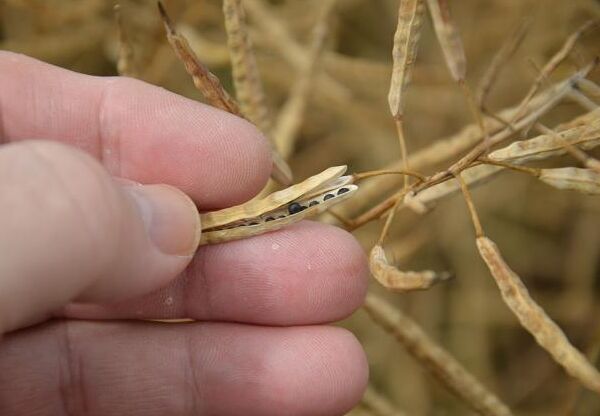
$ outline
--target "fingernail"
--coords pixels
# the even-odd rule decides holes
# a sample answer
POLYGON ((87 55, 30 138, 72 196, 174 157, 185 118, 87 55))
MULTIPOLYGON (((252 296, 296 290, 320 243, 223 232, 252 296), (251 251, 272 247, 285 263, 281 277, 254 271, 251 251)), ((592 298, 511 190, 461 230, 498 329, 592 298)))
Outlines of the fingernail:
POLYGON ((155 246, 162 252, 169 255, 190 256, 196 251, 200 238, 201 227, 198 212, 194 204, 190 198, 178 189, 167 185, 126 185, 122 188, 132 196, 140 212, 149 237, 155 246))

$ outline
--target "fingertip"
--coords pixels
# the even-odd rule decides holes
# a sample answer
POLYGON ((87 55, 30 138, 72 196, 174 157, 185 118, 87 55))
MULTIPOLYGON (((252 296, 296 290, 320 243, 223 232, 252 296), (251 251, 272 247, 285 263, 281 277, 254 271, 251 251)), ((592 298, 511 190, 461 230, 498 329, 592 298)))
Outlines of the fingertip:
POLYGON ((257 194, 264 186, 269 176, 272 164, 270 147, 264 135, 252 124, 241 118, 218 109, 177 95, 164 89, 132 79, 119 77, 104 80, 103 106, 101 106, 103 137, 109 138, 112 142, 105 142, 104 151, 118 149, 118 159, 113 153, 102 160, 114 160, 119 163, 113 170, 118 170, 118 175, 146 183, 164 183, 177 187, 193 198, 202 209, 215 209, 242 203, 257 194))
POLYGON ((211 318, 280 325, 311 324, 335 321, 346 317, 362 305, 368 285, 368 268, 365 253, 352 235, 336 227, 310 221, 303 221, 284 229, 252 238, 214 246, 203 247, 199 252, 193 267, 187 272, 204 278, 190 280, 187 310, 192 314, 211 318), (201 302, 192 302, 193 294, 200 296, 201 302))
POLYGON ((272 355, 263 366, 260 385, 269 386, 261 395, 267 407, 275 409, 286 409, 286 414, 293 415, 307 414, 314 415, 323 415, 344 414, 355 406, 360 401, 368 382, 369 370, 366 355, 361 345, 352 333, 342 328, 330 327, 306 327, 295 329, 294 334, 302 333, 303 339, 294 346, 285 347, 283 343, 270 350, 272 355))

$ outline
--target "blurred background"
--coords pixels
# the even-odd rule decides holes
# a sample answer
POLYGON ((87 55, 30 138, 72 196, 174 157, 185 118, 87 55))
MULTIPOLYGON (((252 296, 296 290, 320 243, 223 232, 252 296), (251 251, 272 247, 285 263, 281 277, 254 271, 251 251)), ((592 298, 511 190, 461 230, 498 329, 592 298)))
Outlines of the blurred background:
MULTIPOLYGON (((600 399, 577 386, 520 325, 502 301, 495 283, 477 253, 472 225, 460 195, 440 201, 431 212, 421 216, 404 209, 396 218, 385 245, 389 260, 403 270, 451 270, 456 278, 424 292, 392 294, 373 282, 372 289, 406 312, 519 415, 600 415, 600 399)), ((531 177, 517 172, 505 172, 472 190, 486 233, 496 241, 508 263, 521 276, 533 296, 578 347, 596 361, 600 347, 599 297, 600 293, 600 198, 552 188, 531 177)), ((350 172, 380 169, 399 159, 396 131, 386 103, 391 71, 391 53, 399 0, 338 0, 328 19, 324 50, 316 64, 289 162, 298 181, 333 165, 348 164, 350 172)), ((486 103, 495 113, 520 101, 541 68, 584 21, 600 18, 600 2, 589 0, 464 0, 450 3, 452 15, 459 29, 467 55, 467 82, 475 88, 496 52, 526 18, 528 30, 522 44, 503 69, 486 103)), ((17 51, 75 71, 97 75, 116 75, 120 42, 111 0, 0 0, 0 39, 2 49, 17 51)), ((385 404, 378 409, 369 399, 352 412, 356 415, 470 415, 470 410, 432 378, 391 336, 374 324, 362 310, 341 324, 355 332, 367 351, 371 369, 371 392, 385 404)), ((272 120, 276 118, 307 65, 314 28, 322 13, 323 0, 252 0, 244 3, 272 120)), ((405 106, 405 127, 409 155, 455 134, 474 121, 460 89, 451 79, 427 14, 405 106)), ((131 75, 197 100, 203 100, 168 44, 153 0, 121 0, 121 28, 131 46, 131 75)), ((180 32, 187 37, 195 52, 233 94, 230 60, 220 0, 164 0, 165 6, 180 32)), ((591 30, 582 37, 567 60, 555 71, 548 84, 568 76, 600 54, 600 30, 591 30)), ((339 211, 350 219, 376 205, 402 184, 398 179, 349 200, 339 211)), ((567 98, 542 119, 545 125, 554 126, 590 110, 567 98)), ((376 220, 353 231, 367 251, 375 244, 383 223, 376 220)), ((573 157, 560 157, 538 163, 543 167, 580 166, 573 157)), ((421 165, 420 172, 429 174, 452 163, 455 157, 436 165, 421 165)), ((595 70, 588 78, 600 83, 600 71, 595 70)))

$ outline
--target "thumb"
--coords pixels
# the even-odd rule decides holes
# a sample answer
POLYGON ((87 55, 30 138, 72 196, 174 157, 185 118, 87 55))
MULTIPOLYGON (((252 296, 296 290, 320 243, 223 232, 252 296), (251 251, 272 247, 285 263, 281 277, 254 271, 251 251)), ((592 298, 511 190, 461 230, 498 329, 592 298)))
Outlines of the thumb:
POLYGON ((200 235, 199 217, 193 202, 179 190, 165 185, 144 186, 132 183, 124 184, 113 180, 98 162, 81 151, 51 141, 25 141, 0 147, 0 334, 41 320, 70 301, 113 301, 146 293, 167 283, 186 267, 197 247, 200 235))

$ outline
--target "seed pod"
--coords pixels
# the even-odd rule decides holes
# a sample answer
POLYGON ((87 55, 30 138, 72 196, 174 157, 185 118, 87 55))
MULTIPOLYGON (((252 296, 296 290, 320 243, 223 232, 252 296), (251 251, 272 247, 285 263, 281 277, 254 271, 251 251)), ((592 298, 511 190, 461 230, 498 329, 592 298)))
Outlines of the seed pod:
POLYGON ((447 0, 427 0, 428 8, 430 12, 435 32, 449 70, 454 81, 464 81, 466 74, 466 58, 463 44, 455 24, 452 20, 449 11, 447 0))
POLYGON ((375 245, 370 252, 369 264, 371 272, 377 281, 390 290, 397 292, 404 292, 414 290, 424 290, 441 281, 449 279, 450 275, 446 273, 437 273, 429 270, 420 272, 408 271, 401 271, 389 264, 385 255, 383 248, 379 245, 375 245))
POLYGON ((570 167, 565 168, 547 169, 542 169, 539 179, 548 184, 559 189, 573 190, 588 194, 599 195, 600 193, 600 173, 589 169, 570 167))
POLYGON ((517 141, 505 147, 490 153, 487 158, 494 160, 508 162, 521 163, 548 158, 566 153, 565 145, 575 145, 582 149, 590 149, 596 146, 600 145, 600 109, 593 112, 589 113, 590 117, 586 117, 585 124, 569 128, 565 130, 550 134, 543 134, 528 140, 517 141))
POLYGON ((394 118, 400 117, 403 113, 402 106, 402 98, 404 90, 410 79, 412 65, 414 64, 417 54, 417 46, 420 35, 420 31, 422 24, 422 17, 424 9, 422 0, 402 0, 399 7, 397 27, 395 31, 392 55, 393 59, 393 69, 388 99, 390 110, 394 118))
POLYGON ((600 393, 600 373, 587 359, 582 353, 571 344, 561 329, 530 296, 528 291, 518 275, 511 270, 502 257, 495 243, 487 237, 477 237, 476 243, 479 252, 497 283, 504 301, 516 316, 523 327, 532 334, 540 346, 550 353, 554 360, 563 367, 572 376, 577 379, 585 386, 591 390, 600 393))
POLYGON ((346 170, 346 166, 339 166, 330 168, 298 184, 272 194, 260 200, 253 200, 241 205, 199 215, 203 229, 200 244, 206 244, 217 243, 244 238, 279 229, 326 210, 330 207, 352 196, 358 187, 352 184, 352 176, 341 176, 346 170))

